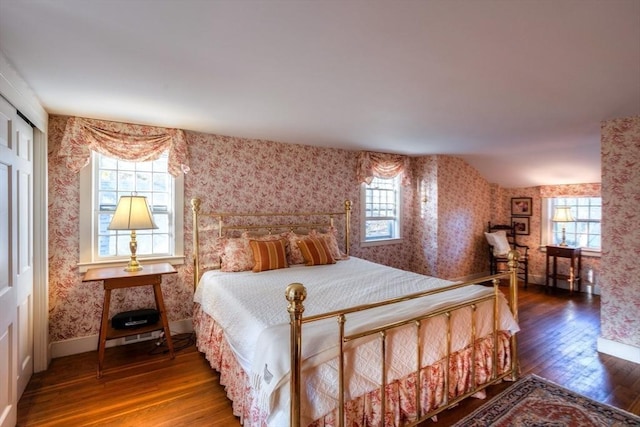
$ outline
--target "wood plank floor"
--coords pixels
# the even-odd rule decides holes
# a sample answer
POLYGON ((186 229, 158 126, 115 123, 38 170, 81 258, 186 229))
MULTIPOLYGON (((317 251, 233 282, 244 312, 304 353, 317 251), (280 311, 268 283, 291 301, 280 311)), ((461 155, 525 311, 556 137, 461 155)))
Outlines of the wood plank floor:
MULTIPOLYGON (((218 375, 188 340, 189 336, 178 336, 175 346, 182 348, 171 361, 153 341, 106 349, 104 378, 98 380, 95 376, 97 354, 92 352, 54 359, 49 370, 34 375, 18 405, 18 426, 240 426, 239 420, 232 415, 231 405, 218 381, 218 375)), ((519 349, 522 375, 534 373, 592 398, 640 415, 640 365, 596 352, 596 340, 599 334, 600 297, 583 294, 572 294, 559 290, 547 295, 534 285, 520 292, 520 318, 519 349)), ((485 402, 477 399, 467 399, 458 406, 439 415, 437 424, 428 420, 424 425, 449 426, 485 402)), ((507 387, 509 382, 490 387, 489 398, 507 387)))

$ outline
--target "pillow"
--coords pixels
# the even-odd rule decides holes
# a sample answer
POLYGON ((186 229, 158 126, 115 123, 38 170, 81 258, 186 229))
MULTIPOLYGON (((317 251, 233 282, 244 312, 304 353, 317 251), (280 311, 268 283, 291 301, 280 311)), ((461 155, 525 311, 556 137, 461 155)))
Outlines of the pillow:
POLYGON ((305 264, 305 260, 297 244, 298 241, 307 237, 307 236, 297 234, 294 232, 290 232, 285 234, 288 241, 288 245, 287 247, 288 251, 287 256, 287 261, 289 265, 305 264))
POLYGON ((341 253, 337 240, 337 231, 335 227, 331 227, 327 233, 321 233, 316 230, 312 230, 310 234, 311 237, 322 239, 326 244, 334 260, 344 259, 346 256, 341 253))
POLYGON ((501 230, 491 233, 484 232, 488 242, 493 248, 493 252, 494 256, 500 256, 507 255, 511 248, 511 247, 507 239, 505 230, 501 230))
POLYGON ((283 238, 278 240, 268 240, 264 241, 260 240, 250 240, 249 243, 253 254, 254 262, 253 271, 256 272, 279 269, 288 267, 286 257, 286 242, 283 238))
POLYGON ((331 264, 335 264, 335 260, 331 255, 330 251, 324 239, 311 237, 296 242, 306 262, 307 266, 331 264))
POLYGON ((249 239, 245 238, 222 238, 221 242, 222 249, 220 257, 221 261, 220 271, 231 272, 247 271, 252 269, 254 265, 254 258, 249 243, 249 239))

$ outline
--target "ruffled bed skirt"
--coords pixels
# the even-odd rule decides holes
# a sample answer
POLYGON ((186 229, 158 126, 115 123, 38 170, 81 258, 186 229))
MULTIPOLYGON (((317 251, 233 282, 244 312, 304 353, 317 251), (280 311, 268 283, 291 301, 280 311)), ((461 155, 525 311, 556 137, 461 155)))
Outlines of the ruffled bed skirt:
MULTIPOLYGON (((266 426, 267 413, 261 410, 254 401, 249 377, 237 361, 226 340, 222 330, 212 318, 203 312, 199 304, 194 304, 194 327, 197 337, 197 347, 205 356, 212 368, 220 373, 220 384, 224 386, 228 397, 232 402, 233 411, 245 427, 261 427, 266 426)), ((404 378, 389 383, 386 387, 386 401, 385 426, 400 426, 416 419, 416 385, 417 375, 413 373, 404 378)), ((443 405, 445 396, 446 358, 421 370, 420 377, 421 399, 421 416, 443 405)), ((380 426, 381 408, 381 391, 377 389, 345 403, 345 412, 348 426, 380 426)), ((471 362, 472 352, 470 346, 451 355, 449 363, 449 399, 453 399, 469 391, 471 387, 471 362)), ((475 368, 476 384, 484 384, 490 380, 493 361, 493 338, 489 336, 475 341, 475 368)), ((498 375, 510 370, 510 337, 508 333, 500 331, 498 335, 498 375)), ((311 427, 324 427, 337 426, 338 409, 311 423, 311 427)), ((474 396, 484 398, 484 392, 479 392, 474 396)))

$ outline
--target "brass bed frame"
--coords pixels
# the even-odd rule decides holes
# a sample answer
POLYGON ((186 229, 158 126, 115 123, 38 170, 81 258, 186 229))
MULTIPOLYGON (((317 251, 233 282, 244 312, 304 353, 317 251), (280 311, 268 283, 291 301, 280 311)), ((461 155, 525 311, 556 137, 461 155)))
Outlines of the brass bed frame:
MULTIPOLYGON (((414 324, 416 332, 416 419, 407 425, 416 425, 455 405, 462 400, 484 389, 505 379, 516 380, 519 373, 516 333, 510 336, 510 367, 499 375, 497 363, 499 319, 499 287, 501 280, 509 280, 508 302, 513 318, 518 322, 518 282, 517 275, 519 252, 511 251, 508 255, 509 272, 496 274, 433 290, 413 294, 371 304, 367 304, 328 313, 303 317, 306 290, 303 284, 293 283, 288 286, 285 292, 290 320, 291 371, 290 380, 290 427, 301 426, 301 410, 302 324, 335 317, 339 329, 338 384, 338 418, 340 427, 344 425, 345 392, 344 346, 349 342, 368 335, 378 335, 380 340, 382 382, 380 386, 382 423, 384 423, 387 384, 385 364, 386 350, 386 338, 392 329, 414 324), (476 320, 476 311, 478 303, 493 300, 493 361, 491 379, 483 384, 476 384, 475 363, 471 363, 471 388, 465 393, 452 399, 449 398, 451 343, 451 316, 454 311, 467 307, 471 307, 471 360, 475 362, 476 320), (487 282, 492 284, 494 292, 490 295, 463 302, 423 315, 406 319, 350 335, 345 333, 345 324, 348 315, 386 305, 394 304, 476 284, 487 282), (446 341, 446 374, 444 378, 444 403, 422 416, 420 378, 422 369, 421 362, 421 321, 433 317, 445 315, 447 327, 446 341)), ((335 217, 343 216, 345 220, 344 236, 345 252, 349 254, 350 223, 351 201, 345 201, 343 212, 328 212, 235 214, 229 213, 201 213, 201 200, 196 198, 191 200, 193 216, 194 266, 194 287, 197 286, 201 270, 199 248, 200 244, 199 223, 201 216, 212 217, 217 221, 218 238, 222 237, 225 231, 238 230, 265 230, 270 233, 276 230, 308 229, 333 226, 335 217), (232 217, 328 217, 327 222, 309 223, 254 225, 226 225, 225 220, 232 217)))

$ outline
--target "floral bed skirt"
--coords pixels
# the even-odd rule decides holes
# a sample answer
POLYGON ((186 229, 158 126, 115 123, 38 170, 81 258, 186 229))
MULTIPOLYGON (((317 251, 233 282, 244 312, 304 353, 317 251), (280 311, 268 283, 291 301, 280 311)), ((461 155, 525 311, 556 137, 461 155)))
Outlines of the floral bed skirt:
MULTIPOLYGON (((237 361, 224 336, 223 331, 211 317, 204 313, 199 304, 194 304, 194 327, 197 337, 197 347, 205 356, 212 368, 220 373, 220 384, 224 386, 228 397, 232 402, 233 411, 245 427, 260 427, 267 426, 266 420, 268 415, 255 404, 249 377, 237 361)), ((416 419, 416 386, 417 375, 413 373, 404 378, 391 382, 385 387, 386 395, 385 426, 401 426, 416 419)), ((421 405, 421 416, 445 404, 445 395, 446 359, 442 359, 432 365, 422 368, 420 373, 421 405)), ((345 403, 345 413, 348 426, 380 426, 381 412, 381 394, 379 388, 345 403)), ((472 353, 471 346, 452 354, 449 360, 449 377, 448 394, 450 400, 471 390, 471 361, 472 353)), ((490 381, 493 362, 493 336, 476 339, 475 348, 475 370, 476 384, 480 385, 490 381)), ((509 370, 511 365, 510 354, 510 335, 502 330, 498 335, 498 358, 497 363, 499 375, 509 370)), ((337 426, 338 409, 311 423, 312 427, 326 427, 337 426)), ((484 391, 476 393, 476 397, 484 398, 484 391)))

